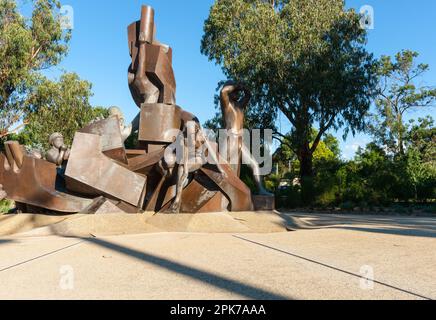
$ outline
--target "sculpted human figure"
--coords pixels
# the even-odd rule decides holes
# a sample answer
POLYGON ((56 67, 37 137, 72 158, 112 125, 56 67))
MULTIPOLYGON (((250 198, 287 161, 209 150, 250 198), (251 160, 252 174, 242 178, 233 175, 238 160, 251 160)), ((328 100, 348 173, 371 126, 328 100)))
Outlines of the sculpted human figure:
MULTIPOLYGON (((175 214, 180 212, 182 201, 182 197, 183 189, 188 182, 189 174, 197 171, 203 167, 207 162, 208 150, 203 148, 207 141, 203 134, 199 123, 195 121, 189 121, 185 123, 183 133, 179 135, 175 144, 177 151, 181 153, 182 158, 177 159, 177 173, 176 196, 171 206, 167 212, 175 214)), ((171 155, 169 158, 172 159, 171 155)))
POLYGON ((120 129, 123 142, 125 142, 131 134, 132 132, 132 124, 126 125, 125 122, 125 118, 123 112, 117 107, 113 107, 109 108, 109 116, 117 116, 119 120, 120 129))
POLYGON ((46 160, 60 167, 63 163, 69 159, 70 154, 70 150, 64 143, 64 139, 61 133, 54 133, 49 137, 49 142, 52 146, 50 150, 48 151, 46 156, 46 160))
POLYGON ((243 139, 242 134, 244 127, 245 110, 251 99, 251 92, 244 86, 231 81, 229 81, 224 86, 221 92, 221 107, 225 124, 225 128, 228 132, 228 137, 226 145, 227 149, 221 151, 226 158, 235 173, 240 176, 242 157, 242 151, 243 139))
POLYGON ((245 111, 251 99, 251 93, 244 85, 230 81, 223 86, 220 97, 223 117, 228 136, 226 147, 224 150, 220 150, 227 160, 237 176, 240 176, 242 161, 247 164, 252 169, 254 178, 260 194, 263 195, 270 195, 263 186, 259 165, 252 155, 250 151, 243 142, 243 131, 244 127, 245 111))

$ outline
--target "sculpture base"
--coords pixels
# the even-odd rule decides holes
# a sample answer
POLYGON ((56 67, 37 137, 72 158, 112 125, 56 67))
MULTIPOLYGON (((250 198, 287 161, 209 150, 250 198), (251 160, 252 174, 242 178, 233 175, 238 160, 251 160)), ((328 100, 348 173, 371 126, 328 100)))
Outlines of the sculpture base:
POLYGON ((275 197, 272 195, 252 195, 254 210, 257 211, 274 211, 275 209, 275 197))
POLYGON ((112 236, 134 234, 144 234, 168 232, 197 233, 274 233, 287 232, 293 230, 292 224, 286 216, 276 212, 239 212, 237 213, 213 213, 176 215, 147 213, 134 215, 124 214, 102 214, 86 215, 80 214, 68 216, 49 216, 33 214, 0 215, 0 236, 15 235, 24 237, 59 236, 71 237, 112 236))

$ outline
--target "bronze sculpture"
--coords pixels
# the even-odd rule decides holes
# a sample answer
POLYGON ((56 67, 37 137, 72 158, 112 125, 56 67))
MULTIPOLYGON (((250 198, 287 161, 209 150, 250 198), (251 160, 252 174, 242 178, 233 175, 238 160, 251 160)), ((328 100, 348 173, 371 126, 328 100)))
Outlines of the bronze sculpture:
POLYGON ((148 6, 143 6, 141 12, 141 19, 131 24, 128 28, 129 49, 132 61, 128 71, 128 80, 130 89, 134 100, 139 107, 145 103, 162 103, 172 105, 176 103, 175 97, 176 85, 174 74, 172 67, 172 49, 167 45, 162 44, 156 40, 156 27, 154 21, 154 9, 148 6))
POLYGON ((125 124, 125 120, 123 112, 117 107, 113 107, 109 108, 109 117, 117 117, 118 119, 121 133, 122 141, 125 142, 132 133, 133 127, 132 129, 132 124, 128 124, 128 125, 125 124))
POLYGON ((251 98, 251 93, 244 85, 229 81, 224 85, 220 95, 221 107, 228 136, 225 150, 222 150, 223 154, 227 155, 227 159, 231 165, 237 176, 240 176, 242 163, 247 164, 252 170, 254 179, 260 195, 271 196, 271 194, 266 191, 263 185, 258 163, 253 157, 248 147, 244 144, 243 137, 244 122, 245 112, 251 98), (233 159, 235 154, 237 158, 233 159))
POLYGON ((52 147, 51 148, 47 153, 46 157, 47 161, 48 161, 58 166, 62 166, 64 162, 68 161, 70 155, 70 151, 68 147, 64 144, 64 139, 62 134, 58 133, 54 133, 49 137, 49 142, 52 147))
MULTIPOLYGON (((144 5, 141 10, 141 19, 128 27, 129 52, 132 59, 128 72, 128 83, 134 102, 141 110, 131 125, 126 125, 124 116, 119 108, 113 106, 109 111, 109 118, 98 119, 76 132, 71 150, 64 145, 62 134, 56 133, 49 138, 52 148, 48 151, 46 160, 35 158, 25 153, 23 147, 15 142, 7 142, 5 153, 0 155, 0 183, 5 191, 0 190, 0 197, 4 196, 21 204, 52 212, 69 213, 104 213, 115 210, 127 213, 137 213, 148 211, 159 213, 193 213, 253 210, 252 192, 239 178, 241 160, 247 151, 236 133, 243 128, 243 112, 250 99, 249 90, 236 84, 225 87, 222 94, 224 118, 237 137, 236 142, 231 148, 235 148, 238 155, 236 163, 232 164, 220 154, 217 145, 207 139, 197 118, 176 104, 176 85, 172 64, 172 49, 156 40, 156 27, 154 21, 154 9, 144 5), (126 149, 124 142, 132 133, 138 131, 138 144, 134 150, 126 149), (244 92, 244 99, 238 99, 240 92, 244 92)), ((263 190, 259 179, 259 190, 263 190)), ((253 169, 256 175, 255 163, 253 169)))

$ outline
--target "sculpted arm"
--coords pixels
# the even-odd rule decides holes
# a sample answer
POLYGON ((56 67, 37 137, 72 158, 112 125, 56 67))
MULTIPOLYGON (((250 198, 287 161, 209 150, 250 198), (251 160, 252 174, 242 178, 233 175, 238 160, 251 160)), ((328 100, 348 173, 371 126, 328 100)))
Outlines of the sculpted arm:
POLYGON ((238 86, 234 85, 225 85, 222 90, 221 93, 220 97, 221 99, 221 107, 224 115, 225 114, 227 113, 230 106, 230 94, 237 90, 238 90, 238 86))

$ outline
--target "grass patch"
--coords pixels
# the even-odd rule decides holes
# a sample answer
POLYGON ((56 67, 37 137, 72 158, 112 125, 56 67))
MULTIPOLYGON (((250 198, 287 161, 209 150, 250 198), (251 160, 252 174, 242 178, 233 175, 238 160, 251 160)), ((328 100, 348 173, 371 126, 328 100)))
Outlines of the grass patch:
POLYGON ((12 208, 13 206, 13 202, 8 200, 1 200, 0 203, 0 214, 4 213, 8 213, 12 208))

